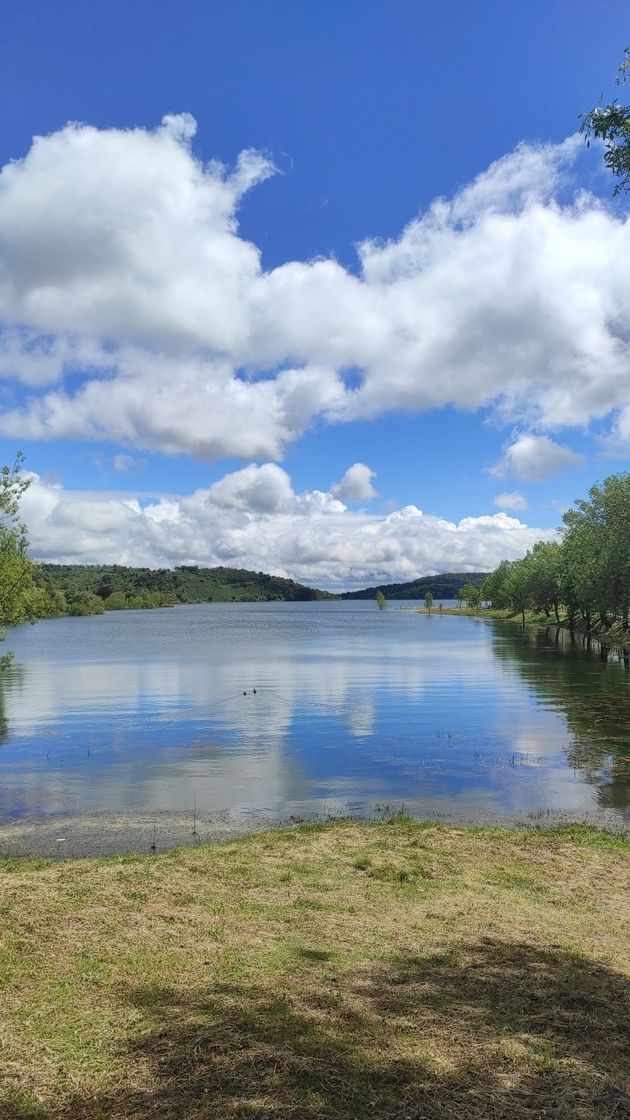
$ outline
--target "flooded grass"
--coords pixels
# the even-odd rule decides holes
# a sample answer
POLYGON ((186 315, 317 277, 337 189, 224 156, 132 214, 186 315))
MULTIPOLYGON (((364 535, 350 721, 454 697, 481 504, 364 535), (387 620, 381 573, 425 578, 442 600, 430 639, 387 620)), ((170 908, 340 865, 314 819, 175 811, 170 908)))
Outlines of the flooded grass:
POLYGON ((600 1120, 630 1116, 628 1032, 630 1017, 630 841, 583 826, 515 831, 421 826, 400 815, 392 821, 306 826, 163 855, 55 862, 0 860, 0 1114, 4 1120, 348 1120, 363 1118, 450 1120, 600 1120))

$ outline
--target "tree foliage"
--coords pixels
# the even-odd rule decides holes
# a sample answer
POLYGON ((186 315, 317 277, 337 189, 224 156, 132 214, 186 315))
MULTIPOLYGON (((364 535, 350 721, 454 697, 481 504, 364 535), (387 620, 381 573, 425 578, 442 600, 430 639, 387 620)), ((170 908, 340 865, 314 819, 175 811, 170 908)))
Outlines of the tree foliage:
POLYGON ((42 612, 46 615, 101 613, 105 610, 143 610, 182 603, 229 602, 305 601, 337 598, 332 594, 307 587, 289 579, 246 570, 221 567, 181 566, 174 569, 133 568, 120 565, 65 565, 43 564, 38 568, 37 582, 42 594, 42 612))
POLYGON ((467 582, 458 589, 458 597, 460 604, 464 601, 469 609, 476 609, 481 605, 482 599, 482 590, 476 585, 471 582, 467 582))
POLYGON ((384 610, 387 606, 387 600, 383 592, 379 589, 376 593, 376 602, 379 610, 384 610))
POLYGON ((430 612, 433 604, 433 595, 431 591, 427 591, 424 598, 425 608, 430 612))
MULTIPOLYGON (((28 544, 26 527, 21 520, 19 510, 20 499, 29 485, 29 480, 24 478, 22 471, 23 457, 19 452, 12 467, 4 466, 0 472, 0 640, 6 636, 5 627, 29 620, 34 621, 38 616, 39 596, 33 584, 35 566, 28 556, 27 551, 28 544)), ((10 662, 10 653, 0 659, 0 670, 10 662)))
POLYGON ((627 631, 630 608, 630 473, 611 475, 590 489, 588 499, 578 499, 564 515, 561 542, 537 542, 521 561, 503 561, 485 581, 482 594, 493 606, 518 611, 524 619, 527 610, 540 612, 559 621, 562 607, 571 626, 579 616, 589 630, 597 625, 606 629, 620 622, 623 631, 627 631))
MULTIPOLYGON (((615 100, 605 105, 601 104, 582 116, 580 130, 585 137, 588 146, 594 140, 601 140, 605 145, 604 163, 617 180, 613 194, 630 191, 630 105, 621 105, 615 100)), ((630 74, 630 48, 626 48, 623 61, 618 69, 616 81, 618 85, 625 84, 630 74)))

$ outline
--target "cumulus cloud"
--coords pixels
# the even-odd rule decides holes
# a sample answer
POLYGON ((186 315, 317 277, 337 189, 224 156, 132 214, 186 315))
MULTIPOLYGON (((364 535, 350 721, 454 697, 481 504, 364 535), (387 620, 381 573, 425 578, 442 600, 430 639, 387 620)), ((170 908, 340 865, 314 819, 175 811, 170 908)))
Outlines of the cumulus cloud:
POLYGON ((276 464, 269 463, 233 472, 210 486, 185 496, 69 491, 34 476, 23 500, 23 514, 28 525, 33 555, 42 560, 72 563, 119 563, 151 567, 189 564, 238 566, 288 576, 310 585, 340 588, 409 579, 444 570, 490 570, 503 558, 517 558, 549 531, 531 528, 503 512, 454 522, 423 514, 415 505, 381 516, 351 511, 329 491, 295 492, 288 474, 276 464))
POLYGON ((501 509, 518 510, 523 510, 527 509, 528 505, 526 497, 522 493, 515 491, 510 492, 503 492, 497 495, 494 499, 494 505, 501 509))
POLYGON ((584 457, 565 446, 554 441, 548 437, 527 433, 519 436, 504 448, 504 453, 500 460, 488 472, 495 477, 510 475, 522 481, 544 482, 556 474, 568 468, 582 466, 584 457))
MULTIPOLYGON (((101 129, 76 124, 35 140, 26 156, 0 171, 0 378, 22 384, 0 421, 0 431, 15 438, 88 438, 211 460, 223 456, 277 460, 317 416, 330 423, 379 415, 392 409, 420 410, 450 405, 471 410, 491 406, 499 414, 545 432, 611 415, 626 405, 630 338, 630 223, 590 196, 565 190, 581 141, 574 137, 558 145, 522 146, 490 167, 448 201, 440 198, 390 242, 367 240, 358 247, 358 268, 352 272, 331 259, 292 261, 265 272, 257 247, 239 236, 237 214, 243 194, 275 173, 271 161, 253 150, 242 153, 233 170, 199 160, 192 148, 195 124, 189 114, 169 115, 156 130, 101 129)), ((617 441, 629 438, 627 420, 618 421, 617 441)))
POLYGON ((373 487, 372 480, 377 473, 364 463, 354 463, 345 473, 342 479, 331 487, 331 492, 334 496, 344 500, 372 500, 378 496, 378 491, 373 487))

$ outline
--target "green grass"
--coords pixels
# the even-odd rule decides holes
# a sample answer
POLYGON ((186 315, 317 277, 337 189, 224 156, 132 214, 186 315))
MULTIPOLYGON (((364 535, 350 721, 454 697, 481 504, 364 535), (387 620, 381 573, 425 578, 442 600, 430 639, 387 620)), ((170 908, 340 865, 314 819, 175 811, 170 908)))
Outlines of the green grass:
MULTIPOLYGON (((417 607, 418 613, 437 615, 444 614, 468 617, 485 618, 522 622, 523 618, 522 613, 511 609, 483 607, 478 609, 462 606, 444 607, 432 607, 430 611, 425 607, 417 607)), ((587 629, 580 616, 574 619, 574 631, 587 636, 614 649, 627 649, 630 642, 630 634, 622 629, 621 621, 617 621, 614 625, 607 629, 603 629, 597 618, 591 630, 587 629)), ((560 621, 556 621, 555 614, 545 615, 543 611, 525 610, 525 624, 555 628, 569 629, 569 622, 565 610, 560 610, 560 621)))
POLYGON ((0 1118, 7 1120, 418 1120, 622 1120, 630 1115, 628 1044, 630 957, 630 841, 585 826, 517 831, 420 826, 401 815, 391 821, 306 826, 163 855, 65 862, 0 860, 0 1118))

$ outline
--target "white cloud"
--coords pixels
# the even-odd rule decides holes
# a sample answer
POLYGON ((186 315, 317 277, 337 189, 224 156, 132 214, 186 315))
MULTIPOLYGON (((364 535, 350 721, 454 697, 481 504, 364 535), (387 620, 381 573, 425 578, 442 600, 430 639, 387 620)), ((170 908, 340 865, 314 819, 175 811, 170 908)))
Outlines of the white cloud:
POLYGON ((197 492, 203 496, 203 502, 208 502, 222 509, 244 510, 257 514, 295 513, 297 506, 297 501, 288 474, 275 464, 264 464, 260 467, 251 465, 243 469, 225 476, 207 490, 197 492))
POLYGON ((522 481, 544 482, 554 475, 568 468, 580 467, 584 461, 584 457, 565 446, 554 441, 548 437, 526 433, 518 437, 504 448, 504 455, 488 472, 495 477, 510 475, 522 481))
MULTIPOLYGON (((167 117, 155 131, 102 129, 76 124, 35 140, 26 158, 4 165, 0 178, 0 376, 24 386, 0 421, 0 432, 15 438, 88 438, 208 460, 223 456, 277 459, 317 416, 331 422, 379 415, 393 409, 419 410, 449 405, 469 409, 491 406, 500 414, 546 432, 608 416, 625 405, 628 392, 630 320, 630 223, 584 193, 563 204, 556 197, 581 146, 579 138, 548 146, 520 146, 449 200, 438 200, 389 243, 367 240, 358 247, 359 269, 355 275, 331 259, 291 262, 264 272, 258 249, 238 235, 237 209, 244 192, 274 173, 272 163, 257 152, 243 152, 231 173, 215 163, 203 165, 191 150, 195 121, 185 114, 167 117), (346 387, 344 370, 359 371, 359 387, 346 387)), ((630 441, 625 420, 619 424, 617 438, 630 441)))
POLYGON ((515 491, 510 492, 503 492, 497 495, 494 499, 494 505, 501 509, 516 510, 523 510, 527 509, 528 505, 526 497, 522 493, 515 491))
POLYGON ((377 497, 378 493, 372 483, 372 479, 376 477, 376 473, 368 465, 361 463, 354 463, 345 473, 342 479, 331 487, 331 493, 336 497, 346 500, 371 500, 377 497))
POLYGON ((140 469, 146 465, 146 460, 136 458, 135 456, 128 454, 116 454, 113 459, 113 463, 114 469, 120 473, 126 473, 132 470, 140 469))
POLYGON ((425 515, 414 505, 382 516, 352 511, 326 490, 296 493, 286 472, 275 464, 249 466, 187 496, 131 496, 127 493, 68 491, 35 477, 23 500, 23 514, 28 525, 33 553, 38 559, 72 563, 117 563, 157 567, 186 563, 237 566, 289 576, 307 584, 343 588, 387 581, 402 581, 438 571, 491 570, 502 558, 517 558, 549 531, 531 528, 502 512, 455 522, 425 515))

